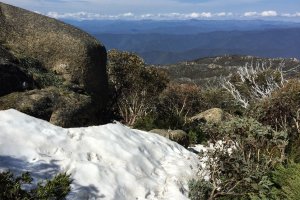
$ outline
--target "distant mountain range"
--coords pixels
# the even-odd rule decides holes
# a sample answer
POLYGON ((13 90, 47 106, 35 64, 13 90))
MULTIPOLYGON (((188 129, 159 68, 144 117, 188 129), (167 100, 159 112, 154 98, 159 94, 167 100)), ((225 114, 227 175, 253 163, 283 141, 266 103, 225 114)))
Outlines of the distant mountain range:
POLYGON ((148 64, 168 64, 210 56, 226 55, 230 54, 247 55, 275 58, 275 57, 292 58, 300 58, 300 23, 292 22, 255 20, 193 20, 171 21, 155 21, 151 20, 133 21, 122 21, 105 20, 101 21, 65 21, 88 32, 104 43, 108 50, 114 48, 134 52, 143 57, 148 64))

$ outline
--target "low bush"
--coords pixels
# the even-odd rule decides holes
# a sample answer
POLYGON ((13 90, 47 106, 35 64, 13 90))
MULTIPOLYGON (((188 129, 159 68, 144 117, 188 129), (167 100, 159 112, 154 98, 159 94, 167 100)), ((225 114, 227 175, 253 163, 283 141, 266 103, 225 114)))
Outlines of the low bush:
POLYGON ((249 114, 255 118, 263 124, 272 126, 275 130, 286 130, 292 133, 300 132, 300 126, 299 128, 300 118, 299 116, 300 112, 300 80, 291 80, 286 83, 284 87, 274 92, 270 97, 266 98, 261 101, 257 103, 250 109, 249 114))
POLYGON ((138 119, 135 123, 134 126, 134 128, 143 130, 148 131, 159 128, 165 128, 163 127, 158 127, 157 122, 157 116, 155 114, 152 114, 148 115, 143 118, 138 119))
POLYGON ((202 101, 201 91, 199 87, 193 84, 186 84, 170 83, 159 95, 157 100, 154 104, 154 108, 152 113, 147 116, 136 121, 134 127, 146 130, 150 130, 154 128, 165 129, 183 129, 185 125, 188 121, 188 118, 198 113, 203 107, 202 101))
POLYGON ((276 168, 276 169, 272 174, 272 178, 273 186, 271 194, 273 194, 270 196, 274 199, 279 199, 296 200, 300 199, 300 164, 295 163, 291 163, 286 166, 286 167, 282 165, 276 168))
POLYGON ((154 113, 150 114, 143 118, 138 119, 134 125, 134 128, 140 129, 148 131, 154 129, 173 129, 171 130, 182 129, 185 125, 184 118, 173 113, 168 113, 156 112, 158 113, 154 113))
POLYGON ((52 72, 48 70, 37 60, 32 58, 26 57, 22 57, 18 59, 20 66, 25 73, 32 77, 34 81, 37 88, 43 88, 51 86, 60 87, 64 87, 63 82, 65 81, 64 80, 53 72, 52 72))
MULTIPOLYGON (((270 127, 263 126, 262 124, 251 118, 234 118, 232 120, 218 124, 205 124, 202 129, 209 139, 209 142, 213 143, 214 148, 205 155, 209 158, 206 163, 206 168, 200 170, 210 171, 210 177, 208 185, 211 185, 211 191, 209 195, 209 199, 250 199, 253 197, 263 198, 263 195, 269 193, 264 191, 266 187, 269 191, 272 184, 268 175, 274 169, 276 165, 285 161, 285 147, 287 143, 286 139, 287 135, 285 132, 276 132, 270 127)), ((201 196, 204 194, 200 192, 201 196)), ((196 199, 199 197, 192 197, 196 199)), ((193 194, 197 194, 195 191, 193 194)))
POLYGON ((183 118, 185 123, 186 121, 187 123, 187 119, 197 114, 202 110, 204 106, 203 103, 203 99, 200 87, 194 84, 180 84, 172 82, 171 82, 164 91, 160 94, 159 99, 158 112, 162 113, 160 114, 172 113, 172 117, 181 118, 183 118))
POLYGON ((130 126, 133 126, 137 120, 141 119, 153 112, 155 106, 154 105, 157 101, 159 95, 167 85, 169 81, 166 71, 162 69, 150 67, 146 67, 143 59, 136 54, 124 51, 110 50, 108 53, 108 61, 107 70, 111 92, 111 100, 113 109, 118 111, 117 115, 122 118, 122 122, 130 126))
POLYGON ((36 186, 32 184, 33 178, 32 180, 31 174, 27 172, 15 177, 9 170, 8 172, 4 172, 0 173, 0 199, 11 200, 27 200, 31 199, 36 200, 63 200, 68 194, 71 190, 70 186, 71 182, 70 175, 65 174, 65 173, 57 175, 51 179, 40 182, 36 186))
POLYGON ((220 87, 206 87, 201 91, 203 99, 203 106, 201 107, 202 111, 207 110, 213 108, 220 108, 225 111, 231 114, 243 115, 245 109, 240 106, 235 100, 229 92, 224 89, 220 87))
POLYGON ((189 198, 192 200, 205 200, 209 199, 212 189, 213 186, 212 186, 210 182, 203 180, 196 180, 194 179, 189 182, 189 198))
POLYGON ((299 138, 300 130, 300 81, 296 79, 287 81, 284 87, 272 93, 272 95, 255 104, 254 106, 249 109, 248 115, 253 117, 262 123, 266 125, 270 125, 273 129, 278 130, 282 130, 288 133, 288 137, 289 143, 286 152, 291 160, 295 162, 300 162, 300 136, 299 138))
POLYGON ((193 120, 195 121, 190 121, 184 125, 182 129, 186 132, 187 132, 189 136, 190 144, 200 144, 206 142, 208 139, 208 135, 203 132, 205 125, 206 127, 206 123, 205 121, 197 120, 193 120))

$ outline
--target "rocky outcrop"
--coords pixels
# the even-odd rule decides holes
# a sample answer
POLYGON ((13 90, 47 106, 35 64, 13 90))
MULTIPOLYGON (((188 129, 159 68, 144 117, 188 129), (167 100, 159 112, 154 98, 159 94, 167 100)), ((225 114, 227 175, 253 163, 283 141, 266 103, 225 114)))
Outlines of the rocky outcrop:
POLYGON ((38 90, 40 89, 36 89, 24 92, 15 92, 0 98, 0 108, 5 109, 14 108, 20 111, 28 114, 35 117, 46 120, 56 125, 64 127, 73 127, 85 125, 86 126, 94 124, 97 122, 97 114, 90 96, 79 94, 74 92, 61 89, 54 87, 47 87, 49 88, 38 90))
POLYGON ((222 109, 218 108, 213 108, 208 110, 207 110, 190 118, 191 121, 204 121, 210 123, 219 123, 224 120, 230 119, 231 117, 231 115, 230 114, 223 111, 222 109))
POLYGON ((167 138, 185 147, 186 149, 189 145, 189 139, 188 135, 185 131, 181 130, 172 130, 158 129, 154 129, 149 132, 155 133, 162 136, 167 138))
POLYGON ((0 103, 0 109, 14 108, 39 118, 46 119, 55 124, 67 127, 95 124, 99 121, 99 114, 105 108, 108 84, 106 70, 106 52, 105 47, 92 37, 86 33, 76 28, 54 19, 0 2, 0 103), (26 109, 22 106, 26 105, 26 109))
POLYGON ((106 71, 106 50, 98 41, 86 33, 76 28, 51 18, 19 8, 2 3, 0 3, 0 42, 4 43, 8 47, 16 54, 37 59, 49 70, 61 76, 67 81, 82 87, 88 92, 97 95, 105 95, 107 82, 106 71))

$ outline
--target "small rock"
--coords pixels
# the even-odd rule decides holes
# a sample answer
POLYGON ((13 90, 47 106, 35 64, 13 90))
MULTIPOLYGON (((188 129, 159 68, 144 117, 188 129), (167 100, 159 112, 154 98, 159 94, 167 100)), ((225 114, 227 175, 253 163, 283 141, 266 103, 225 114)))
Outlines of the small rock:
POLYGON ((149 132, 155 133, 162 136, 167 138, 185 147, 186 149, 189 145, 189 139, 188 135, 185 131, 181 130, 174 130, 158 129, 154 129, 149 132))

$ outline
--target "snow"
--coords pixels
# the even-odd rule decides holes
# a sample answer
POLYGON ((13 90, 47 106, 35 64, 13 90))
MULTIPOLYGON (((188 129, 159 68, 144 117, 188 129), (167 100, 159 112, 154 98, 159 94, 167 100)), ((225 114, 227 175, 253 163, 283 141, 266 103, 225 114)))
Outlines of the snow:
POLYGON ((188 199, 188 181, 196 175, 200 163, 196 155, 178 144, 156 134, 137 130, 131 129, 119 123, 91 127, 66 129, 55 126, 45 121, 26 115, 15 110, 0 111, 0 170, 9 169, 16 173, 27 171, 31 172, 36 181, 42 178, 49 178, 60 172, 66 172, 71 174, 73 180, 71 192, 67 199, 114 199, 119 200, 164 199, 181 200, 188 199))

